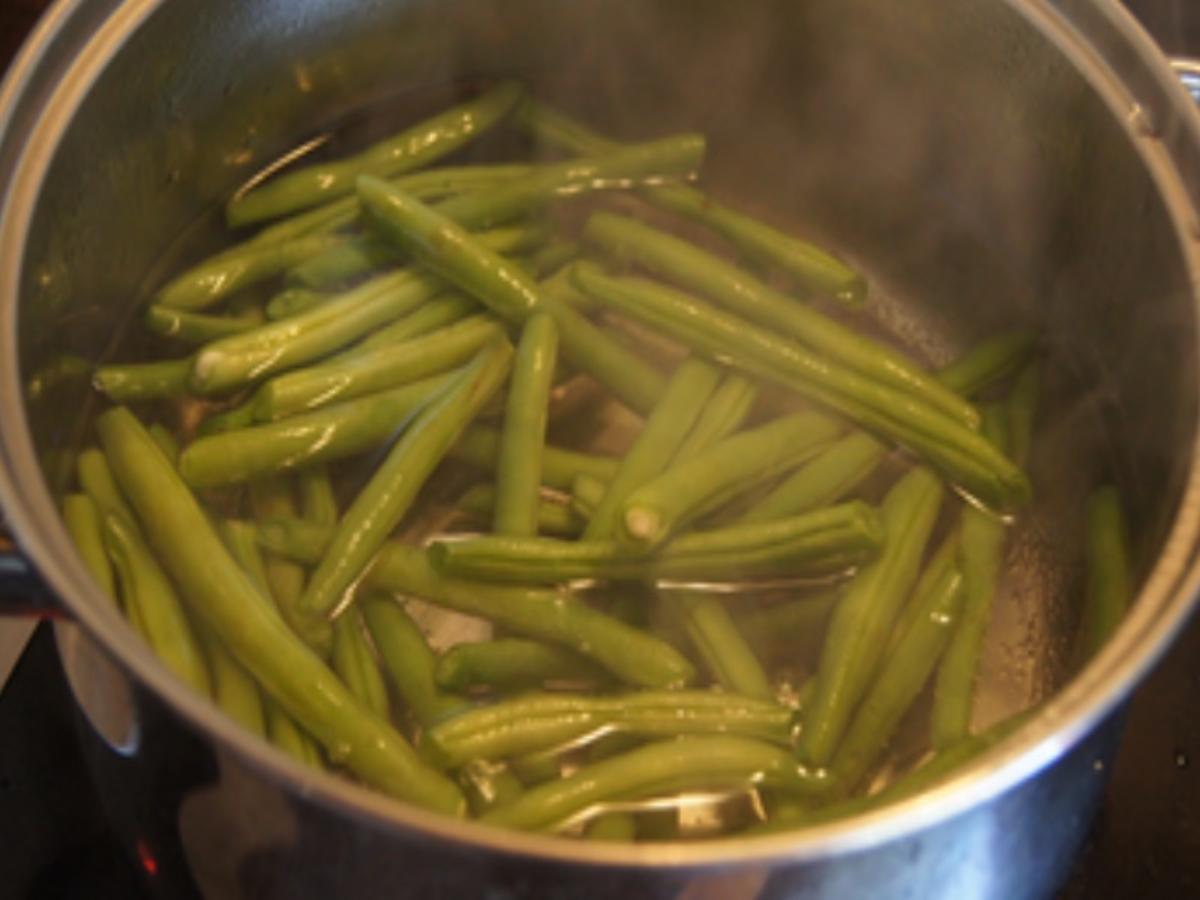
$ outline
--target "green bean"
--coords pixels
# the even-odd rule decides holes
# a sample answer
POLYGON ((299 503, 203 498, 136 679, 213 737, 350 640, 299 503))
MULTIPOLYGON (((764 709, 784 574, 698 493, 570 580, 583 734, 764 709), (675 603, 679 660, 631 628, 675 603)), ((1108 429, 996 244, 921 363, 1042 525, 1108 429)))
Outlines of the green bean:
POLYGON ((496 473, 496 493, 493 528, 497 534, 518 535, 534 535, 538 533, 538 511, 540 506, 541 462, 545 441, 550 393, 557 360, 558 335, 554 320, 543 314, 535 314, 524 324, 516 355, 507 400, 496 473))
POLYGON ((209 259, 173 279, 154 295, 153 304, 164 309, 195 311, 216 305, 236 292, 274 277, 344 241, 344 237, 333 234, 309 234, 281 242, 246 247, 237 252, 228 252, 209 259))
POLYGON ((944 491, 936 476, 920 467, 905 475, 888 494, 881 507, 886 538, 879 558, 859 571, 834 613, 820 658, 813 702, 805 711, 805 727, 801 745, 803 758, 814 764, 825 765, 831 757, 877 666, 897 610, 913 585, 925 546, 936 519, 944 491))
MULTIPOLYGON (((334 246, 318 256, 311 258, 292 270, 288 277, 290 282, 301 286, 320 290, 335 286, 380 269, 392 267, 403 257, 393 244, 370 233, 334 246)), ((537 247, 549 239, 549 228, 544 221, 518 223, 475 234, 476 239, 496 253, 507 255, 518 254, 537 247)))
MULTIPOLYGON (((569 505, 540 497, 535 511, 537 533, 569 537, 579 536, 587 520, 577 515, 569 505)), ((459 497, 456 508, 476 518, 490 522, 494 514, 496 491, 491 484, 478 484, 459 497)))
POLYGON ((836 502, 860 485, 877 467, 886 454, 886 448, 872 436, 859 432, 854 432, 839 439, 818 453, 743 514, 740 520, 747 523, 765 521, 800 513, 836 502))
POLYGON ((267 318, 273 321, 284 319, 313 308, 333 298, 336 295, 323 293, 305 288, 290 287, 283 290, 273 296, 268 302, 265 309, 267 318))
POLYGON ((486 346, 425 409, 418 413, 347 511, 335 533, 328 552, 314 570, 298 606, 304 615, 314 618, 326 616, 336 608, 343 595, 364 570, 388 534, 404 516, 422 485, 477 413, 508 376, 513 348, 502 338, 486 346))
POLYGON ((469 233, 437 209, 429 207, 376 179, 364 178, 359 181, 359 197, 381 231, 425 265, 505 319, 521 322, 536 310, 546 311, 555 319, 566 359, 591 373, 633 409, 643 411, 653 404, 662 383, 657 371, 617 344, 568 306, 540 293, 536 282, 517 265, 508 262, 473 239, 469 233))
POLYGON ((890 640, 881 658, 884 662, 893 654, 900 639, 920 616, 922 603, 936 587, 939 581, 952 571, 961 571, 959 559, 961 524, 947 531, 938 547, 930 556, 892 627, 890 640))
POLYGON ((212 679, 213 697, 218 707, 244 728, 260 736, 267 736, 262 699, 254 679, 233 658, 210 629, 200 625, 197 630, 205 652, 212 679))
POLYGON ((479 304, 471 298, 458 294, 448 294, 435 298, 404 317, 377 331, 355 346, 342 352, 347 355, 363 350, 368 350, 401 343, 453 324, 481 311, 479 304))
POLYGON ((188 394, 188 382, 193 361, 189 358, 180 360, 169 360, 160 362, 104 365, 97 367, 93 376, 93 386, 113 403, 122 404, 141 402, 163 398, 180 397, 188 394))
POLYGON ((333 246, 318 255, 311 257, 289 271, 286 282, 292 286, 320 291, 340 286, 361 276, 379 274, 380 270, 394 268, 402 258, 393 245, 372 234, 363 234, 333 246))
POLYGON ((583 532, 584 539, 601 539, 609 537, 619 528, 622 506, 630 493, 656 477, 668 466, 695 423, 716 386, 719 376, 714 368, 699 360, 685 360, 676 370, 661 398, 623 459, 583 532))
POLYGON ((735 432, 742 424, 757 398, 758 388, 751 380, 737 373, 729 373, 721 382, 695 424, 677 451, 673 463, 678 464, 692 457, 735 432))
POLYGON ((103 523, 105 544, 118 576, 127 606, 136 610, 137 617, 154 652, 169 669, 195 690, 208 696, 210 690, 209 674, 202 653, 185 615, 174 587, 137 530, 136 523, 119 514, 109 513, 103 523))
POLYGON ((260 323, 262 317, 254 315, 221 316, 193 313, 152 305, 146 311, 144 321, 148 331, 190 344, 203 344, 223 337, 248 331, 260 323))
MULTIPOLYGON (((761 521, 801 512, 835 502, 853 490, 874 472, 887 453, 886 447, 870 435, 853 432, 821 452, 782 483, 743 515, 742 522, 761 521)), ((967 395, 1003 375, 1014 357, 1009 353, 1023 354, 1033 346, 1033 339, 1026 331, 1005 335, 1000 343, 984 342, 955 363, 939 371, 936 377, 945 385, 967 395)), ((1021 465, 1022 458, 1012 454, 1013 461, 1021 465)))
POLYGON ((436 659, 420 630, 401 605, 385 596, 376 594, 365 599, 362 604, 363 615, 384 667, 395 690, 417 722, 428 727, 460 712, 467 704, 464 699, 442 690, 433 677, 436 659))
POLYGON ((180 452, 180 447, 174 435, 160 423, 153 423, 147 429, 162 452, 173 465, 177 465, 180 452))
POLYGON ((30 400, 41 400, 60 387, 86 381, 93 376, 94 366, 90 361, 78 355, 70 353, 61 353, 54 355, 30 375, 25 384, 26 397, 30 400))
POLYGON ((974 497, 1003 511, 1028 503, 1030 488, 1024 473, 978 433, 955 422, 917 400, 811 354, 801 346, 676 291, 639 278, 609 278, 587 263, 575 263, 572 267, 577 284, 598 299, 682 339, 698 351, 717 356, 743 370, 786 386, 918 452, 974 497))
POLYGON ((811 770, 798 763, 789 751, 752 739, 729 736, 705 736, 660 741, 587 766, 556 782, 534 787, 509 804, 495 808, 481 816, 479 821, 498 826, 527 829, 548 829, 570 822, 571 818, 595 804, 614 799, 627 799, 697 788, 764 786, 804 797, 819 796, 829 790, 831 782, 826 772, 811 770))
POLYGON ((1037 708, 1031 708, 1001 721, 982 733, 965 739, 949 748, 935 753, 916 768, 894 780, 882 790, 870 795, 841 800, 814 808, 810 805, 796 808, 794 813, 774 816, 772 820, 745 833, 767 833, 821 824, 880 809, 920 793, 941 782, 1011 735, 1037 712, 1037 708))
POLYGON ((321 463, 298 471, 297 479, 301 500, 302 515, 306 520, 329 526, 335 525, 339 517, 338 505, 328 468, 321 463))
POLYGON ((185 480, 193 487, 200 488, 241 482, 264 475, 285 472, 348 456, 386 442, 401 429, 415 412, 438 395, 452 379, 453 375, 442 375, 277 422, 200 437, 184 449, 180 457, 179 468, 185 480))
POLYGON ((253 523, 232 519, 224 519, 217 522, 217 529, 223 543, 233 559, 237 562, 263 597, 275 601, 278 610, 278 603, 272 591, 266 567, 257 539, 257 529, 253 523))
POLYGON ((579 256, 581 252, 581 247, 577 242, 552 237, 544 246, 536 250, 527 260, 527 268, 532 276, 541 279, 559 271, 570 262, 579 256))
MULTIPOLYGON (((422 199, 438 199, 461 192, 493 187, 500 183, 529 174, 533 167, 523 164, 489 164, 491 165, 445 166, 400 176, 390 180, 393 184, 422 199)), ((253 237, 224 252, 230 255, 237 254, 248 248, 280 243, 305 234, 336 231, 353 224, 360 216, 360 207, 356 196, 350 195, 284 219, 265 228, 253 237)))
MULTIPOLYGON (((544 450, 542 478, 545 485, 562 490, 570 490, 575 477, 580 474, 586 474, 606 483, 615 476, 619 463, 615 458, 582 453, 547 445, 544 450)), ((468 431, 451 452, 456 459, 484 469, 494 470, 497 464, 500 442, 500 433, 492 428, 477 425, 468 431)))
POLYGON ((454 151, 487 130, 509 113, 521 98, 523 89, 511 82, 504 82, 469 102, 442 112, 370 147, 357 155, 334 162, 315 164, 278 176, 231 199, 226 209, 227 224, 234 227, 276 217, 353 192, 355 177, 365 173, 387 177, 422 167, 454 151))
POLYGON ((715 496, 723 496, 790 468, 812 453, 814 447, 835 438, 839 430, 838 424, 822 414, 804 411, 782 417, 757 428, 730 436, 647 482, 625 497, 620 511, 618 535, 620 539, 640 547, 658 546, 715 496))
POLYGON ((279 375, 260 386, 251 400, 256 422, 271 422, 402 385, 448 371, 465 363, 487 343, 504 334, 491 317, 479 316, 470 317, 439 331, 405 342, 371 350, 356 350, 332 360, 279 375))
POLYGON ((276 703, 267 702, 265 706, 265 716, 267 736, 271 743, 291 758, 305 766, 322 771, 325 765, 319 750, 308 735, 304 733, 276 703))
POLYGON ((526 214, 530 211, 564 197, 572 197, 584 192, 614 188, 625 188, 638 181, 661 182, 665 179, 687 177, 699 169, 706 151, 706 140, 699 134, 682 134, 659 140, 617 148, 586 159, 577 159, 537 166, 526 175, 488 189, 452 197, 438 204, 438 212, 464 227, 471 229, 490 228, 526 214))
POLYGON ((920 602, 920 612, 877 674, 873 685, 862 701, 831 764, 843 789, 848 791, 860 782, 870 767, 884 750, 897 726, 931 676, 954 631, 962 604, 963 576, 952 568, 943 574, 935 586, 920 602))
POLYGON ((435 279, 405 269, 378 277, 302 313, 264 325, 247 332, 215 341, 198 351, 189 374, 188 385, 193 392, 205 396, 221 394, 276 373, 328 355, 423 303, 441 290, 441 283, 435 279))
POLYGON ((674 608, 688 637, 706 667, 721 686, 735 693, 766 700, 773 699, 774 691, 762 665, 737 628, 723 601, 709 593, 679 590, 671 590, 662 595, 664 602, 674 608))
POLYGON ((210 526, 208 518, 177 473, 154 447, 152 440, 128 410, 120 407, 101 414, 96 423, 117 479, 132 502, 150 539, 196 616, 208 624, 234 656, 254 676, 267 693, 328 749, 332 760, 387 794, 424 806, 461 816, 465 800, 455 785, 424 764, 400 735, 363 709, 315 654, 294 636, 228 554, 210 526))
POLYGON ((467 794, 472 814, 476 816, 493 807, 510 802, 524 792, 524 786, 516 776, 505 767, 492 764, 486 761, 476 761, 464 767, 459 773, 459 780, 467 794))
MULTIPOLYGON (((695 675, 692 666, 666 643, 593 609, 571 595, 551 589, 498 585, 441 575, 423 549, 392 541, 384 544, 364 580, 364 586, 411 596, 466 614, 482 617, 511 632, 561 645, 600 663, 604 668, 631 684, 653 687, 670 687, 685 684, 695 675)), ((330 539, 329 529, 297 519, 264 523, 259 529, 259 542, 265 547, 305 563, 314 563, 324 555, 330 539)))
POLYGON ((1027 330, 1014 330, 995 335, 980 342, 939 372, 938 379, 943 385, 963 396, 975 396, 1019 369, 1035 352, 1038 341, 1037 335, 1027 330))
MULTIPOLYGON (((288 626, 324 659, 329 658, 333 642, 333 633, 329 621, 305 616, 300 606, 306 582, 306 572, 292 561, 277 554, 269 553, 261 561, 267 584, 266 595, 272 598, 288 626)), ((291 479, 283 476, 272 476, 249 480, 248 485, 251 504, 256 520, 289 519, 295 517, 297 509, 291 479)), ((260 555, 254 529, 238 527, 232 535, 236 545, 234 556, 245 564, 253 565, 252 558, 260 555)))
MULTIPOLYGON (((651 187, 644 192, 651 203, 700 222, 722 235, 748 257, 762 264, 775 266, 795 279, 808 289, 827 295, 852 308, 863 307, 867 298, 867 283, 863 277, 822 249, 784 234, 770 226, 722 205, 695 188, 684 185, 667 185, 660 187, 651 187)), ((595 155, 613 151, 618 145, 541 104, 526 100, 519 112, 519 120, 536 135, 581 154, 595 155)))
POLYGON ((872 556, 884 539, 877 513, 863 502, 856 501, 787 519, 686 534, 664 545, 655 556, 632 556, 615 540, 562 541, 551 538, 490 536, 435 541, 429 548, 430 558, 439 569, 456 576, 517 583, 551 583, 575 579, 636 579, 659 578, 687 581, 726 581, 768 575, 820 575, 840 572, 872 556))
POLYGON ((97 506, 86 493, 67 494, 63 501, 63 518, 69 535, 88 571, 105 595, 115 601, 116 593, 113 570, 104 543, 103 526, 97 506))
MULTIPOLYGON (((952 637, 936 681, 931 727, 932 742, 935 749, 944 748, 968 735, 973 693, 997 582, 1003 561, 1006 532, 1005 523, 983 510, 967 507, 962 511, 957 564, 963 576, 965 597, 960 622, 952 637)), ((989 406, 985 413, 984 431, 998 446, 1007 447, 1008 430, 1005 409, 998 406, 989 406)))
POLYGON ((431 757, 452 768, 474 759, 499 759, 523 755, 563 745, 584 737, 614 730, 645 737, 660 737, 687 734, 733 733, 789 746, 792 711, 770 701, 710 690, 652 691, 598 695, 561 692, 528 694, 471 709, 428 730, 422 744, 431 757))
POLYGON ((1005 410, 1008 422, 1008 450, 1011 458, 1023 466, 1028 456, 1035 424, 1040 386, 1040 366, 1034 361, 1023 368, 1015 380, 1006 401, 1005 410))
POLYGON ((422 599, 434 604, 484 618, 513 633, 562 645, 595 661, 626 683, 647 687, 677 687, 689 683, 695 675, 692 665, 665 642, 593 609, 572 596, 554 590, 494 585, 444 576, 433 567, 422 550, 393 543, 384 546, 366 579, 369 584, 422 599))
POLYGON ((1132 566, 1128 529, 1119 492, 1111 485, 1102 485, 1092 491, 1087 500, 1087 528, 1085 552, 1087 571, 1084 607, 1078 634, 1079 658, 1086 661, 1099 650, 1119 625, 1134 594, 1132 566))
POLYGON ((81 451, 76 459, 77 478, 81 488, 93 503, 100 518, 103 534, 103 522, 111 515, 117 515, 129 522, 136 522, 136 515, 123 495, 113 475, 108 459, 101 450, 93 447, 81 451))
POLYGON ((604 496, 608 488, 607 481, 601 480, 586 473, 579 473, 571 482, 571 504, 576 513, 590 519, 604 496))
POLYGON ((739 268, 686 241, 626 217, 601 212, 592 215, 583 232, 584 238, 619 258, 633 260, 652 273, 704 295, 747 320, 790 337, 823 356, 840 363, 869 378, 917 398, 967 427, 978 427, 979 415, 970 404, 941 384, 904 355, 864 336, 815 310, 778 293, 739 268))
POLYGON ((593 818, 588 822, 584 835, 589 840, 611 842, 631 842, 637 838, 637 825, 634 817, 627 813, 613 812, 599 815, 593 818))
POLYGON ((561 647, 522 638, 503 638, 488 641, 455 645, 442 654, 436 665, 435 680, 444 689, 463 692, 484 689, 505 693, 541 687, 548 682, 582 683, 593 685, 608 682, 607 674, 589 660, 561 647))
MULTIPOLYGON (((785 654, 790 658, 803 658, 808 648, 816 649, 826 629, 831 614, 842 594, 841 590, 828 590, 809 597, 773 604, 769 606, 739 612, 734 617, 735 624, 739 627, 753 646, 764 648, 763 652, 769 656, 785 654)), ((809 682, 815 689, 815 682, 809 682)))
POLYGON ((391 716, 386 686, 365 633, 361 615, 358 609, 352 608, 345 611, 334 623, 331 665, 350 691, 366 708, 385 721, 391 716))

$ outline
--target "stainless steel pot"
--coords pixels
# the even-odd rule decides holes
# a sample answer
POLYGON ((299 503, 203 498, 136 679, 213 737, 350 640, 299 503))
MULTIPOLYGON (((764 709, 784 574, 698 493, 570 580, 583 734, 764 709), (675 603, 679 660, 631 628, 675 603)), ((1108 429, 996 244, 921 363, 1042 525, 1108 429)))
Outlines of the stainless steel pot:
POLYGON ((414 0, 388 3, 345 0, 63 0, 50 11, 0 89, 0 499, 22 551, 79 626, 61 628, 60 642, 78 698, 100 738, 94 764, 112 813, 159 873, 186 866, 212 896, 335 896, 1011 897, 1044 896, 1063 876, 1087 824, 1117 735, 1113 712, 1182 624, 1196 594, 1200 474, 1197 470, 1197 277, 1200 272, 1200 121, 1162 58, 1117 4, 1098 0, 817 0, 740 4, 635 0, 414 0), (212 226, 202 213, 272 155, 332 122, 384 100, 416 107, 451 88, 515 72, 538 92, 623 135, 648 135, 679 127, 705 129, 717 149, 707 169, 716 191, 842 247, 871 274, 883 322, 936 361, 994 328, 1029 323, 1045 329, 1054 363, 1045 434, 1033 467, 1041 498, 1014 551, 1018 560, 994 629, 981 718, 1052 695, 1026 728, 934 792, 876 814, 791 835, 690 845, 601 846, 485 830, 407 808, 335 778, 302 770, 233 726, 166 672, 121 622, 87 577, 54 511, 63 453, 78 444, 91 400, 85 384, 31 391, 28 382, 56 354, 105 355, 176 235, 212 226), (1072 545, 1083 492, 1101 470, 1118 477, 1135 513, 1142 578, 1139 601, 1115 638, 1080 674, 1071 674, 1067 651, 1079 578, 1072 545))

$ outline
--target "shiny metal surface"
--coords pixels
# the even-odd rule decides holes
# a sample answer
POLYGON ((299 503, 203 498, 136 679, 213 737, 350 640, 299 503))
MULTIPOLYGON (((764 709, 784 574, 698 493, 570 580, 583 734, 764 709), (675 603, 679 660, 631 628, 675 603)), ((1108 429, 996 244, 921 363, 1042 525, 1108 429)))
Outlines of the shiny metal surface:
MULTIPOLYGON (((145 716, 184 720, 210 737, 219 786, 201 810, 218 822, 262 824, 251 832, 276 836, 273 886, 311 895, 425 893, 561 896, 1037 896, 1063 875, 1100 785, 1115 726, 1094 730, 1159 652, 1195 596, 1197 335, 1195 293, 1200 125, 1165 64, 1114 3, 857 0, 730 7, 724 4, 497 2, 142 2, 59 3, 0 89, 0 257, 21 262, 0 273, 0 496, 24 548, 88 631, 132 670, 145 716), (1138 606, 1114 642, 1020 734, 936 793, 862 820, 786 836, 692 846, 603 847, 489 832, 403 808, 331 777, 305 773, 238 731, 172 680, 120 623, 85 576, 54 513, 55 454, 76 444, 86 387, 33 404, 22 395, 21 380, 62 350, 99 358, 170 245, 216 197, 298 138, 384 99, 412 111, 489 76, 516 72, 543 94, 623 135, 652 134, 683 126, 705 129, 721 149, 709 166, 714 188, 779 222, 792 222, 848 251, 881 289, 881 323, 937 361, 994 327, 1035 323, 1047 330, 1056 367, 1049 434, 1033 465, 1047 489, 1015 552, 1018 562, 990 654, 985 719, 1057 690, 1068 673, 1065 651, 1078 563, 1055 537, 1078 524, 1079 497, 1098 470, 1115 469, 1134 504, 1146 579, 1138 606)), ((127 759, 113 791, 130 799, 154 782, 137 774, 161 766, 148 739, 145 760, 127 759)), ((229 827, 230 846, 207 850, 192 866, 248 851, 229 827)))

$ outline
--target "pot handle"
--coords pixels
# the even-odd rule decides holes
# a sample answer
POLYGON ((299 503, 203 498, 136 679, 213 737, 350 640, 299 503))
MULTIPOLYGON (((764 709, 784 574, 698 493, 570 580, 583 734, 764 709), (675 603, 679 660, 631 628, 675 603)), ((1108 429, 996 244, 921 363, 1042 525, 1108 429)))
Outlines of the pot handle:
POLYGON ((42 618, 58 618, 62 616, 62 611, 34 568, 23 556, 4 530, 4 524, 0 521, 0 617, 11 616, 42 618))

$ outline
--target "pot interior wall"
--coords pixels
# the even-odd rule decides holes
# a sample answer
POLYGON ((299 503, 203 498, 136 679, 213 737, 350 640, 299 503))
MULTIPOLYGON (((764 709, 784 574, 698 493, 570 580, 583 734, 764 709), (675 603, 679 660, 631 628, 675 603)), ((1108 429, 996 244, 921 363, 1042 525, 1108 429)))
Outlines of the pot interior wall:
MULTIPOLYGON (((139 350, 126 328, 185 233, 192 251, 217 241, 216 203, 259 167, 296 143, 352 118, 359 140, 433 110, 493 79, 516 74, 535 92, 618 137, 636 138, 695 128, 711 138, 704 178, 716 196, 834 246, 871 276, 879 325, 936 365, 997 328, 1036 327, 1045 335, 1048 359, 1042 437, 1031 465, 1039 500, 1015 538, 990 643, 983 719, 1038 698, 1062 682, 1080 582, 1078 550, 1083 495, 1101 477, 1117 477, 1132 505, 1142 570, 1154 560, 1174 513, 1195 425, 1193 297, 1175 234, 1154 184, 1121 123, 1063 57, 1007 4, 990 0, 839 0, 655 3, 638 0, 475 0, 393 3, 334 0, 210 0, 202 5, 165 3, 127 40, 96 81, 53 154, 23 260, 19 319, 22 374, 30 379, 58 353, 76 353, 92 361, 139 350), (379 116, 365 127, 358 113, 370 109, 379 116)), ((28 397, 36 445, 48 465, 84 440, 80 418, 62 411, 88 408, 87 387, 77 382, 28 397)), ((64 466, 52 465, 50 481, 61 488, 64 466)))

